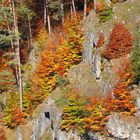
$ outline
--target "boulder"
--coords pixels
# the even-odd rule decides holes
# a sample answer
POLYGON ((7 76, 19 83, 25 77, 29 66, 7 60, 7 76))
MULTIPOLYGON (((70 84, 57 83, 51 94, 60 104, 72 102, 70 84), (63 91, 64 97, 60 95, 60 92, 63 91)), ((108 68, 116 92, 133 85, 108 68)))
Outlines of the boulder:
POLYGON ((139 120, 131 116, 131 117, 121 115, 117 113, 115 113, 111 115, 108 122, 106 126, 109 134, 115 138, 123 140, 127 139, 130 140, 140 140, 140 124, 139 120))

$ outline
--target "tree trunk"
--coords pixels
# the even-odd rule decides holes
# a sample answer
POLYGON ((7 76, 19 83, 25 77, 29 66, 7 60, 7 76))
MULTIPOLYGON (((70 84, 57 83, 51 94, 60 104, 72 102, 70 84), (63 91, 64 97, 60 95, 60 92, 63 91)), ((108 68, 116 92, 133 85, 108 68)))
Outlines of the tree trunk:
POLYGON ((30 19, 28 19, 29 29, 29 38, 30 46, 32 46, 32 34, 31 23, 30 19))
POLYGON ((96 0, 94 0, 94 9, 96 12, 96 7, 97 3, 96 0))
POLYGON ((75 3, 74 0, 72 0, 72 4, 74 13, 75 15, 76 13, 75 3))
POLYGON ((46 0, 44 0, 44 27, 46 30, 46 22, 47 20, 46 19, 47 15, 46 11, 47 13, 46 6, 46 0))
POLYGON ((84 0, 84 20, 86 17, 86 12, 87 6, 87 2, 88 1, 84 0))
POLYGON ((61 5, 62 17, 62 26, 64 23, 64 10, 63 3, 61 1, 61 5))
POLYGON ((22 100, 23 93, 22 84, 22 77, 21 70, 20 55, 20 51, 19 36, 18 28, 17 17, 16 15, 14 2, 15 1, 11 0, 12 7, 13 13, 14 24, 14 28, 16 36, 16 39, 14 41, 15 50, 17 59, 17 63, 18 75, 18 84, 19 88, 20 100, 20 109, 22 110, 23 107, 22 106, 23 100, 22 102, 23 98, 22 100))
POLYGON ((73 19, 73 10, 71 5, 70 7, 70 11, 71 19, 73 19))
POLYGON ((47 20, 48 29, 48 33, 51 34, 51 29, 50 20, 49 9, 48 4, 48 0, 45 0, 44 11, 44 25, 46 29, 46 22, 47 20), (47 18, 47 19, 46 20, 46 18, 47 18))

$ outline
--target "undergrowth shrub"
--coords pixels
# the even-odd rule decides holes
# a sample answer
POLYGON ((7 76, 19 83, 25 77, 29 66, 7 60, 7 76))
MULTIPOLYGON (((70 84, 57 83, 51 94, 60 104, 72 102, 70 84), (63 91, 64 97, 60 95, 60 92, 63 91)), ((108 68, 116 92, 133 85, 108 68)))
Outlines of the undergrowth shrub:
POLYGON ((98 13, 99 18, 101 23, 104 22, 108 21, 108 20, 112 19, 112 13, 113 15, 112 7, 108 7, 106 6, 102 11, 98 13))
POLYGON ((118 72, 119 76, 119 78, 118 82, 115 87, 113 93, 114 98, 113 101, 113 110, 119 112, 123 113, 121 114, 129 115, 133 115, 136 111, 136 109, 134 103, 134 98, 131 94, 131 89, 130 91, 129 87, 133 82, 133 78, 134 80, 135 75, 132 70, 131 65, 129 60, 127 60, 120 71, 118 72))
POLYGON ((14 108, 10 110, 10 109, 7 111, 8 115, 6 115, 5 119, 4 117, 5 121, 5 124, 10 128, 14 128, 20 124, 23 124, 25 122, 25 118, 24 113, 19 109, 21 108, 16 107, 14 108), (9 113, 8 112, 9 110, 9 113))
POLYGON ((88 114, 85 118, 85 127, 87 131, 98 132, 99 132, 103 131, 107 121, 108 121, 108 116, 110 113, 112 106, 111 98, 110 97, 97 99, 93 97, 89 99, 89 103, 88 104, 85 108, 85 109, 88 113, 88 114))
POLYGON ((96 8, 96 13, 102 12, 105 8, 105 4, 104 0, 100 0, 98 1, 97 2, 95 6, 96 8))
POLYGON ((112 7, 107 5, 106 4, 104 0, 101 0, 97 1, 95 6, 96 8, 96 12, 99 18, 100 22, 105 22, 111 19, 112 19, 112 13, 113 15, 112 7))
POLYGON ((37 41, 40 48, 43 48, 46 43, 48 40, 48 35, 47 31, 43 28, 44 29, 41 28, 38 32, 38 34, 36 38, 37 41))
POLYGON ((97 48, 98 48, 102 47, 105 41, 105 38, 103 33, 102 32, 99 36, 99 38, 97 42, 97 48))
POLYGON ((86 102, 85 102, 84 98, 80 97, 76 92, 75 94, 73 93, 69 98, 69 100, 68 105, 64 108, 62 118, 61 129, 66 131, 68 132, 70 130, 79 130, 77 131, 81 134, 84 134, 85 132, 85 128, 84 130, 85 124, 85 123, 84 119, 86 115, 86 112, 84 108, 86 102))

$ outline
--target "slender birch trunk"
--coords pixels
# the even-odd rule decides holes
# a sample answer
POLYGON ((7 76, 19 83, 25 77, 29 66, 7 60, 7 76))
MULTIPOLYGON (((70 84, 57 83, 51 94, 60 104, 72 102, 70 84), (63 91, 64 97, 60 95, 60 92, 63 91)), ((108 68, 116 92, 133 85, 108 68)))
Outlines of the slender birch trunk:
POLYGON ((72 3, 74 14, 76 13, 75 3, 74 0, 72 0, 72 3))
POLYGON ((46 0, 44 2, 44 27, 46 30, 46 22, 47 20, 46 19, 47 15, 46 11, 47 13, 46 6, 46 0))
POLYGON ((48 0, 45 0, 44 11, 44 25, 46 29, 46 23, 48 26, 48 33, 51 34, 51 29, 50 20, 49 9, 48 4, 48 0), (46 22, 47 20, 47 24, 46 22))
POLYGON ((13 14, 14 24, 14 28, 16 36, 15 43, 14 41, 16 55, 17 57, 17 61, 18 75, 18 84, 19 88, 20 100, 20 109, 22 110, 23 107, 22 106, 23 101, 22 96, 23 96, 22 81, 21 67, 20 56, 20 50, 19 37, 18 32, 19 34, 18 29, 18 27, 17 18, 15 10, 15 5, 13 0, 11 0, 13 14))
POLYGON ((62 2, 61 1, 61 5, 62 17, 62 26, 64 23, 64 7, 62 2))
POLYGON ((73 19, 73 9, 71 5, 70 7, 70 11, 71 19, 73 19))
POLYGON ((84 0, 84 20, 86 17, 86 12, 87 6, 87 2, 88 1, 84 0))
POLYGON ((31 23, 30 19, 28 19, 29 31, 29 40, 31 47, 32 45, 32 34, 31 23))

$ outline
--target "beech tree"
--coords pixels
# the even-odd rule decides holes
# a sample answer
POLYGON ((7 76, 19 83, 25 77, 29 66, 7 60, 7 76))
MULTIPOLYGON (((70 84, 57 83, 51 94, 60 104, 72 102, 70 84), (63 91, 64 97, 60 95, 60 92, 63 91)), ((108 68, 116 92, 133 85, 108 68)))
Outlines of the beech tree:
POLYGON ((119 23, 115 24, 115 25, 110 36, 109 43, 105 49, 104 54, 103 54, 106 59, 109 59, 118 58, 127 54, 131 52, 132 48, 132 36, 129 32, 127 28, 121 23, 119 23))

